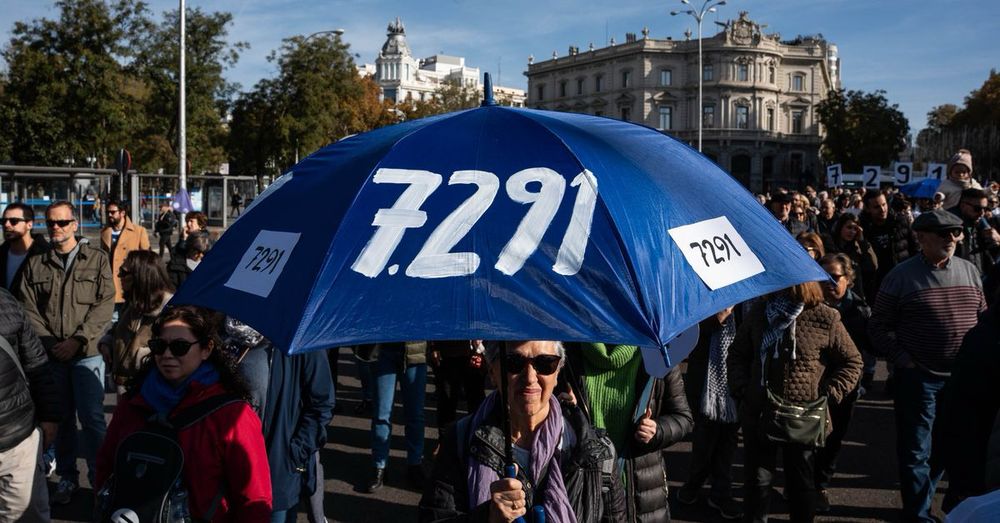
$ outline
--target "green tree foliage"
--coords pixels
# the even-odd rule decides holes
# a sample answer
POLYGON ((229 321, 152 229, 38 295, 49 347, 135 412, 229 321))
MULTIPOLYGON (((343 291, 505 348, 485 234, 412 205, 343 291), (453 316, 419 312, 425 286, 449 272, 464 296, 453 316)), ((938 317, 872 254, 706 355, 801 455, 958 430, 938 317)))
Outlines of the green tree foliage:
MULTIPOLYGON (((112 166, 117 149, 127 146, 132 152, 135 167, 149 172, 161 168, 171 173, 177 170, 177 81, 178 71, 177 12, 167 13, 161 24, 155 23, 141 0, 57 0, 58 18, 14 23, 11 40, 1 52, 7 67, 0 104, 0 157, 21 164, 62 165, 66 158, 81 166, 87 156, 95 156, 99 167, 112 166)), ((208 14, 190 9, 187 18, 188 146, 195 172, 213 168, 224 159, 225 110, 235 86, 224 81, 220 73, 235 62, 244 44, 226 45, 226 26, 232 17, 225 13, 208 14)))
POLYGON ((899 153, 905 149, 909 123, 896 104, 890 105, 883 90, 867 93, 855 90, 847 91, 842 89, 829 92, 828 98, 817 105, 816 110, 820 120, 826 131, 826 136, 821 150, 825 160, 831 163, 841 163, 848 172, 858 172, 863 165, 887 165, 897 159, 899 153))
MULTIPOLYGON (((228 132, 225 120, 239 86, 224 80, 223 71, 235 65, 241 52, 249 47, 245 42, 227 43, 228 29, 233 16, 228 13, 206 13, 198 9, 188 9, 186 16, 186 52, 185 57, 187 158, 194 173, 213 171, 227 159, 224 149, 228 132)), ((135 57, 129 70, 149 89, 144 107, 145 116, 134 138, 133 156, 139 169, 149 171, 163 168, 168 172, 178 172, 178 127, 179 43, 178 39, 179 9, 165 13, 158 26, 147 20, 143 38, 137 40, 135 57)))
POLYGON ((961 148, 971 150, 974 160, 974 177, 982 179, 1000 179, 1000 73, 991 69, 989 76, 980 88, 972 91, 965 99, 963 107, 959 108, 950 104, 940 106, 928 113, 927 128, 921 131, 918 137, 918 159, 928 162, 941 162, 946 160, 956 151, 961 148))
POLYGON ((250 92, 242 95, 235 103, 228 149, 230 155, 232 172, 243 174, 277 174, 314 151, 346 136, 396 122, 398 118, 391 105, 380 100, 378 86, 371 80, 359 76, 348 46, 337 34, 312 37, 295 36, 284 40, 282 46, 268 57, 278 67, 277 77, 260 81, 250 92))
POLYGON ((973 91, 965 98, 965 106, 956 114, 948 127, 966 127, 996 125, 1000 125, 1000 74, 994 69, 990 73, 982 87, 973 91))
POLYGON ((122 66, 132 55, 126 38, 140 26, 145 13, 144 4, 133 0, 119 0, 111 4, 98 0, 61 0, 56 3, 61 15, 57 20, 43 19, 14 23, 11 40, 1 53, 7 65, 7 77, 0 112, 8 117, 0 130, 5 137, 0 141, 9 143, 10 159, 18 163, 61 164, 65 158, 81 159, 96 154, 100 163, 107 163, 116 147, 124 143, 133 130, 136 106, 142 93, 122 66))

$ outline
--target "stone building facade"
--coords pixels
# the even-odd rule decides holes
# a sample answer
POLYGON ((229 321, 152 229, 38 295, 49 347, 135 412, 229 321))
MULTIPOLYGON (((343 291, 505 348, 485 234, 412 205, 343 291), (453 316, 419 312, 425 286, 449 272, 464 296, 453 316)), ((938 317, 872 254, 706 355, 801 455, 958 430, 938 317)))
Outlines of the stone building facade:
MULTIPOLYGON (((399 17, 387 26, 387 38, 374 64, 366 64, 359 68, 359 72, 364 75, 372 75, 380 87, 384 98, 397 102, 429 100, 445 82, 452 82, 477 90, 481 95, 483 87, 479 68, 467 67, 464 57, 437 54, 420 60, 414 58, 406 39, 405 28, 399 17)), ((524 90, 508 87, 494 86, 494 95, 498 101, 503 100, 508 105, 523 107, 525 100, 524 90)))
POLYGON ((818 153, 824 134, 814 107, 833 89, 840 88, 838 48, 820 36, 800 37, 784 42, 778 34, 763 34, 760 25, 741 12, 738 19, 727 22, 718 34, 703 39, 703 71, 698 71, 698 42, 688 34, 684 41, 650 38, 645 28, 640 38, 630 32, 623 43, 584 50, 571 46, 568 55, 539 62, 529 58, 527 107, 585 113, 633 121, 652 127, 697 147, 698 117, 703 119, 703 152, 754 192, 780 186, 794 187, 816 182, 824 171, 818 153), (703 105, 700 111, 697 102, 699 73, 703 80, 703 105))

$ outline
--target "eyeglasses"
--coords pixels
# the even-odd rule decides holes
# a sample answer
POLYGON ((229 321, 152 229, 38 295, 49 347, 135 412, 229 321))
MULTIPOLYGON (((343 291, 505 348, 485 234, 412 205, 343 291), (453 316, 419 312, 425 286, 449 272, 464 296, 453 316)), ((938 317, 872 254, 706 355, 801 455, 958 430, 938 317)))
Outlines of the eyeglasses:
POLYGON ((517 353, 506 354, 506 366, 509 372, 513 374, 518 374, 524 371, 527 364, 531 365, 539 375, 549 376, 558 370, 561 357, 556 355, 541 355, 529 358, 517 353))
POLYGON ((60 228, 65 228, 72 223, 76 221, 75 219, 69 219, 67 220, 46 220, 46 224, 48 228, 53 228, 57 226, 60 228))
POLYGON ((989 210, 989 207, 982 206, 974 204, 967 202, 961 202, 968 206, 972 208, 976 213, 982 213, 987 210, 989 210))
POLYGON ((934 231, 936 235, 944 239, 957 238, 962 235, 962 231, 959 229, 950 229, 944 230, 934 231))
POLYGON ((3 218, 1 222, 5 225, 9 223, 11 225, 15 226, 21 223, 29 221, 23 218, 3 218))
POLYGON ((192 346, 201 342, 197 341, 189 341, 181 339, 176 339, 168 341, 161 338, 151 338, 148 343, 149 349, 153 355, 160 356, 164 354, 169 349, 173 356, 179 358, 185 356, 190 350, 192 346))
POLYGON ((832 274, 828 273, 829 276, 831 280, 835 283, 836 283, 843 279, 847 277, 847 275, 843 274, 832 274))
POLYGON ((105 212, 109 215, 116 214, 120 212, 120 210, 116 209, 112 210, 110 209, 105 212))

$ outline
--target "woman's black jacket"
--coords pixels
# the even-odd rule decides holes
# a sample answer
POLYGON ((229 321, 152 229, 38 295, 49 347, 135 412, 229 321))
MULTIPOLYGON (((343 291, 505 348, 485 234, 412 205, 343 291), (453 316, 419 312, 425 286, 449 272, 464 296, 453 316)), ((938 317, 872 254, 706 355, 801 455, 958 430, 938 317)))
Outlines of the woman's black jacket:
MULTIPOLYGON (((504 468, 504 440, 496 410, 472 436, 472 445, 460 444, 459 438, 468 438, 470 415, 448 426, 441 436, 440 449, 435 461, 431 479, 419 504, 419 521, 424 523, 435 522, 487 522, 489 515, 489 501, 469 510, 467 457, 471 455, 501 473, 504 468)), ((563 405, 562 414, 576 434, 576 444, 567 455, 557 454, 569 500, 580 523, 625 523, 625 497, 618 470, 602 475, 601 464, 614 463, 613 448, 608 440, 592 428, 580 408, 563 405)), ((520 469, 516 478, 524 485, 527 507, 534 505, 536 488, 520 469)))
MULTIPOLYGON (((666 469, 662 451, 682 439, 693 430, 693 416, 686 398, 683 379, 678 369, 674 368, 662 379, 654 380, 649 406, 657 426, 656 436, 647 444, 641 444, 630 435, 628 441, 630 446, 623 452, 626 481, 626 507, 628 520, 638 522, 658 522, 669 521, 668 491, 666 469)), ((589 395, 585 384, 583 359, 580 344, 566 343, 567 364, 561 372, 560 379, 570 383, 577 399, 588 419, 592 419, 589 395)), ((650 377, 641 366, 635 384, 636 396, 642 393, 650 377)))

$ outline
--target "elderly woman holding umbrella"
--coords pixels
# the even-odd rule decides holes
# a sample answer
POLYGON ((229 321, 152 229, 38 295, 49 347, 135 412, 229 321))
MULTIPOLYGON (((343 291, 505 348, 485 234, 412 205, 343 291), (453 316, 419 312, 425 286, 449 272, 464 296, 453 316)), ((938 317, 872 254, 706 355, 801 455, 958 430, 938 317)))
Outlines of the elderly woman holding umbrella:
POLYGON ((533 507, 543 507, 547 522, 605 521, 624 521, 624 499, 618 471, 611 469, 605 478, 613 482, 610 494, 602 497, 600 470, 583 464, 614 463, 613 444, 593 431, 576 406, 559 404, 554 395, 558 373, 565 360, 565 351, 561 343, 553 341, 521 341, 517 342, 486 342, 490 376, 501 389, 487 397, 476 412, 460 420, 443 434, 431 481, 420 503, 420 521, 471 521, 510 522, 524 516, 533 507), (516 478, 507 478, 504 467, 511 457, 517 465, 516 478), (509 422, 502 409, 504 395, 509 395, 509 422))

